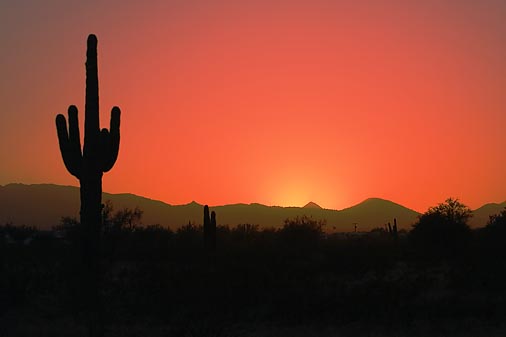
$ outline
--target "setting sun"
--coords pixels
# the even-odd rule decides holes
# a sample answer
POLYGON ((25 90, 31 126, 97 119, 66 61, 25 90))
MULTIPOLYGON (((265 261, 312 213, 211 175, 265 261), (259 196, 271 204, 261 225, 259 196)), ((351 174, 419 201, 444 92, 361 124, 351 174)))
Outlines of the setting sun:
POLYGON ((272 194, 273 200, 270 204, 275 205, 303 207, 307 202, 311 201, 308 191, 302 186, 295 181, 283 183, 280 180, 279 186, 273 186, 272 194))

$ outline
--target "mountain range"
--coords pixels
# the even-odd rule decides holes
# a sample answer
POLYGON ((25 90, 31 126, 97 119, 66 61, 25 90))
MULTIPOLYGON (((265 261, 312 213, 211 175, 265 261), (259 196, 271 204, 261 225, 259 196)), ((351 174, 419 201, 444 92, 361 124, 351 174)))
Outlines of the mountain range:
MULTIPOLYGON (((211 207, 216 212, 218 223, 222 225, 255 224, 261 227, 279 227, 283 225, 285 219, 306 215, 316 219, 324 219, 327 223, 324 229, 328 232, 348 232, 353 231, 355 222, 359 231, 368 231, 377 227, 382 227, 396 218, 400 229, 410 229, 420 213, 388 200, 376 198, 370 198, 354 206, 340 210, 323 209, 314 202, 310 202, 303 207, 291 207, 269 206, 256 203, 248 204, 235 204, 211 207)), ((79 211, 79 187, 44 184, 27 185, 23 184, 8 184, 0 187, 0 224, 11 223, 18 225, 28 225, 43 229, 48 229, 58 224, 62 216, 78 217, 79 211)), ((103 193, 103 201, 110 200, 115 210, 139 207, 143 212, 142 224, 157 224, 175 229, 190 222, 201 225, 203 214, 203 205, 193 202, 183 205, 170 205, 161 201, 150 199, 132 194, 115 194, 103 193)), ((487 204, 473 211, 473 217, 470 222, 472 227, 480 227, 485 225, 490 215, 499 213, 506 206, 505 202, 500 204, 487 204)))

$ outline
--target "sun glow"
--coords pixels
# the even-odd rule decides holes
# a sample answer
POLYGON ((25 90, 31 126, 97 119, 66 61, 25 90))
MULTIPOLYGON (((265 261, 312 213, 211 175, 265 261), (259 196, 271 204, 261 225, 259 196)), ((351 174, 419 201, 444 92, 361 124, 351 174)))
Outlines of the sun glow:
POLYGON ((278 196, 274 202, 274 204, 281 206, 288 207, 294 206, 297 207, 301 207, 308 203, 310 200, 307 193, 296 185, 291 185, 286 187, 279 191, 278 196))

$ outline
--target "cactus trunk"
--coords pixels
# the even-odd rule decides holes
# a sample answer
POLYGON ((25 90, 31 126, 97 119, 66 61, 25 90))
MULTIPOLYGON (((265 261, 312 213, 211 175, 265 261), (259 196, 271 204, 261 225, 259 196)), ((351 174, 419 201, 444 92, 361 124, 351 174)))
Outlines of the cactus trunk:
POLYGON ((102 217, 101 213, 102 209, 101 197, 102 193, 102 186, 101 177, 96 177, 93 179, 80 179, 80 196, 81 202, 80 217, 80 221, 82 225, 84 238, 83 244, 85 263, 92 265, 96 265, 98 262, 98 257, 100 244, 102 221, 102 217))
POLYGON ((204 211, 204 222, 203 226, 204 234, 204 244, 205 248, 208 253, 213 253, 216 249, 216 214, 214 211, 209 215, 209 207, 205 204, 204 211))
POLYGON ((398 232, 397 221, 395 217, 394 220, 394 225, 392 230, 392 234, 394 238, 394 240, 397 240, 398 238, 398 232))

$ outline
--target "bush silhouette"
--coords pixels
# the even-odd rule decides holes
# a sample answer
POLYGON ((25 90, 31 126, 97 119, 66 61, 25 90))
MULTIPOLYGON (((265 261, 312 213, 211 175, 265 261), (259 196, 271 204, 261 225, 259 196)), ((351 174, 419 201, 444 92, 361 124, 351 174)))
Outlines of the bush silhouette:
POLYGON ((506 209, 502 210, 499 214, 491 215, 487 224, 486 229, 488 231, 494 234, 497 234, 501 236, 505 236, 506 234, 506 209))
POLYGON ((284 224, 280 231, 282 235, 290 237, 306 236, 307 239, 314 238, 319 239, 323 234, 323 228, 326 224, 326 221, 322 220, 316 220, 310 217, 303 215, 303 216, 290 219, 291 218, 285 219, 284 224))
POLYGON ((287 248, 292 249, 301 253, 307 249, 313 250, 319 244, 324 235, 323 228, 326 224, 325 220, 316 220, 310 217, 303 215, 303 216, 285 220, 284 225, 279 231, 279 238, 283 244, 287 246, 287 248))
POLYGON ((462 252, 462 250, 467 244, 470 238, 471 232, 467 222, 472 215, 470 208, 463 204, 457 199, 448 198, 445 202, 430 208, 423 214, 419 217, 418 221, 414 225, 409 235, 410 239, 417 250, 425 255, 431 255, 441 257, 449 257, 462 252))
POLYGON ((490 216, 489 220, 486 226, 482 231, 484 242, 484 249, 488 255, 506 257, 506 208, 497 214, 490 216))
POLYGON ((140 224, 143 213, 144 212, 137 207, 133 208, 135 209, 126 208, 113 212, 114 208, 112 202, 108 199, 104 204, 102 212, 102 232, 104 235, 121 232, 131 232, 135 230, 140 224))

